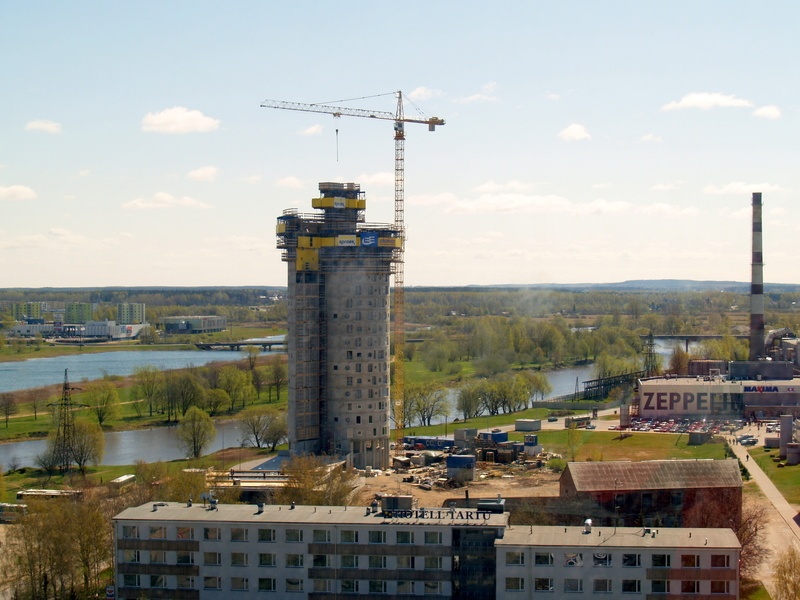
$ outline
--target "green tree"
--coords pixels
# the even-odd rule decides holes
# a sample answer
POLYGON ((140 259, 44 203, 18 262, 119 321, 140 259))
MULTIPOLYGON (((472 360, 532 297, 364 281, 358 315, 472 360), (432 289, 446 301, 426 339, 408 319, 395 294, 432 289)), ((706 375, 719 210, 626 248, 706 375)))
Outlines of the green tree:
POLYGON ((216 435, 216 431, 212 420, 206 412, 193 405, 187 411, 178 424, 177 433, 180 446, 186 451, 187 456, 194 458, 199 458, 203 453, 206 447, 212 443, 216 435))
POLYGON ((99 425, 101 426, 107 421, 115 418, 119 415, 120 405, 120 401, 118 391, 116 387, 111 381, 102 380, 97 382, 93 382, 87 385, 85 393, 85 399, 90 411, 97 419, 99 425))
POLYGON ((256 395, 252 383, 250 375, 246 372, 233 365, 228 365, 223 367, 220 373, 219 382, 220 388, 226 391, 230 399, 230 409, 232 412, 238 403, 244 408, 248 400, 252 400, 256 395))
POLYGON ((133 377, 134 385, 134 394, 145 400, 147 404, 151 418, 155 409, 156 403, 162 390, 164 383, 163 373, 157 368, 151 365, 147 365, 135 368, 133 377))
POLYGON ((81 473, 85 475, 87 463, 99 464, 103 459, 105 439, 101 426, 83 419, 77 419, 74 424, 71 451, 72 458, 78 467, 81 473))
POLYGON ((205 402, 204 406, 206 411, 208 412, 210 416, 215 416, 231 401, 226 391, 218 388, 207 389, 205 393, 205 402))
POLYGON ((456 408, 465 420, 477 417, 481 414, 482 410, 481 401, 481 393, 480 386, 474 382, 468 382, 460 387, 456 401, 456 408))
POLYGON ((258 346, 254 346, 250 345, 252 346, 247 346, 245 351, 247 364, 250 371, 255 370, 260 353, 260 350, 258 346))
POLYGON ((9 428, 9 418, 18 412, 18 406, 13 394, 9 392, 0 394, 0 414, 4 417, 6 428, 9 428))
POLYGON ((773 596, 775 600, 795 600, 800 598, 800 549, 793 543, 787 546, 778 556, 774 563, 773 572, 774 593, 773 596))
POLYGON ((341 463, 327 463, 325 457, 305 455, 294 457, 284 465, 283 471, 287 478, 287 484, 275 493, 275 502, 279 504, 289 504, 293 502, 300 505, 341 506, 346 505, 351 494, 356 487, 358 476, 356 470, 346 470, 341 463))
POLYGON ((266 440, 269 431, 275 421, 281 420, 282 412, 273 407, 265 406, 251 407, 241 412, 237 420, 241 429, 243 438, 243 443, 249 443, 259 448, 266 444, 266 440))
POLYGON ((404 392, 404 401, 408 406, 409 416, 418 421, 420 426, 430 426, 433 419, 439 417, 447 417, 449 413, 449 403, 446 390, 437 384, 429 383, 406 384, 404 392))
POLYGON ((268 362, 267 374, 268 392, 268 400, 272 402, 272 393, 274 389, 276 401, 279 401, 282 389, 288 385, 288 372, 286 364, 281 355, 276 354, 271 356, 268 362))

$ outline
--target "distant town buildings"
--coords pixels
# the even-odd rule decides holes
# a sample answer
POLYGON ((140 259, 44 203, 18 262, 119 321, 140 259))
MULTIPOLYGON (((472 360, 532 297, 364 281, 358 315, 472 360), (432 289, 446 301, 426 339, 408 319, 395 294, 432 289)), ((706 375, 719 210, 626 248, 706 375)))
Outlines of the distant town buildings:
POLYGON ((223 316, 174 316, 163 318, 163 322, 164 332, 168 334, 194 334, 211 333, 224 331, 227 327, 227 318, 223 316))
POLYGON ((146 308, 144 303, 119 303, 117 306, 117 322, 121 325, 138 324, 142 324, 146 322, 145 309, 146 308))
POLYGON ((93 309, 91 303, 81 302, 70 302, 66 304, 64 315, 64 322, 72 324, 84 324, 93 319, 93 309))

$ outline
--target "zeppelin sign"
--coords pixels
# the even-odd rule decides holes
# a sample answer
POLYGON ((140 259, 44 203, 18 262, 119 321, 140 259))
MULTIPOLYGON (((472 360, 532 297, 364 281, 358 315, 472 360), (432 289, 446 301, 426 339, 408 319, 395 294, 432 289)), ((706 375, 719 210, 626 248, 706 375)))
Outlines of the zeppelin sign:
POLYGON ((743 387, 739 385, 720 383, 716 384, 678 385, 661 382, 650 384, 643 382, 640 388, 640 414, 644 417, 682 416, 697 415, 720 415, 741 414, 744 409, 743 387))

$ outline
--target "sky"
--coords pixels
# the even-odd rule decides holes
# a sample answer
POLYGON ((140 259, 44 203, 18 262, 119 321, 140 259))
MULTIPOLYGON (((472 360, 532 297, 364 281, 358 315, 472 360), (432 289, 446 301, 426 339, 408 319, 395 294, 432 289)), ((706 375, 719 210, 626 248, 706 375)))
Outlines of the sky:
POLYGON ((0 287, 215 286, 284 286, 287 274, 274 238, 276 219, 288 207, 309 213, 320 181, 356 182, 367 195, 366 221, 390 224, 394 217, 394 145, 392 121, 261 108, 266 98, 395 112, 397 89, 406 96, 405 116, 442 117, 447 123, 431 134, 425 125, 407 124, 405 145, 406 287, 611 282, 640 279, 750 280, 751 192, 763 192, 765 277, 766 282, 800 283, 795 258, 800 223, 800 145, 800 80, 798 76, 800 3, 684 0, 579 2, 509 1, 307 2, 208 1, 72 2, 7 0, 0 11, 0 287))

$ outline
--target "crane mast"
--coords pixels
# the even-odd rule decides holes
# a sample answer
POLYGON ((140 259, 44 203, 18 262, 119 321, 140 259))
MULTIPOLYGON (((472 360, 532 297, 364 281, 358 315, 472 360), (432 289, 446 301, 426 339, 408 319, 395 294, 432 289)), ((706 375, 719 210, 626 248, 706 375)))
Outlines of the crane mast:
POLYGON ((349 116, 382 120, 390 120, 394 122, 395 163, 394 168, 394 226, 401 238, 401 245, 397 251, 394 267, 394 316, 393 323, 394 351, 394 382, 393 393, 396 446, 396 451, 401 452, 406 423, 404 402, 405 374, 404 362, 405 352, 404 270, 405 235, 404 212, 404 181, 405 123, 427 124, 429 131, 435 131, 435 127, 446 124, 443 119, 436 117, 426 119, 408 118, 404 116, 402 91, 397 91, 397 108, 394 114, 387 111, 381 111, 325 105, 273 100, 266 100, 261 103, 261 107, 317 113, 329 114, 335 117, 349 116))

